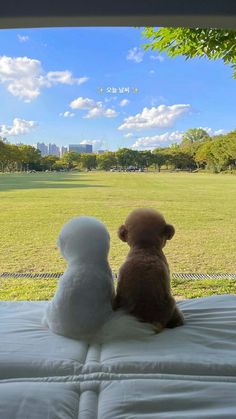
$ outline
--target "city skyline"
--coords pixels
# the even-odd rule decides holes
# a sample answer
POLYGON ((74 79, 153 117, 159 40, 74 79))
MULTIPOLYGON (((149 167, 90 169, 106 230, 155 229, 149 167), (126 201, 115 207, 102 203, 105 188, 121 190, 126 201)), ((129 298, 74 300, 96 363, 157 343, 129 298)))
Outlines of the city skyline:
MULTIPOLYGON (((72 151, 77 152, 82 154, 85 153, 91 153, 102 154, 111 150, 106 149, 101 149, 93 150, 93 146, 92 145, 88 143, 82 142, 78 144, 70 144, 67 146, 63 146, 59 147, 54 143, 47 142, 49 143, 41 142, 37 142, 31 145, 33 146, 33 147, 41 152, 42 157, 45 156, 50 155, 54 155, 58 157, 62 157, 65 152, 69 152, 72 151)), ((2 141, 6 143, 7 144, 12 144, 5 138, 0 136, 0 141, 2 141)), ((21 142, 16 142, 14 145, 20 146, 24 145, 28 145, 21 142)))
POLYGON ((145 52, 142 46, 145 41, 141 35, 141 29, 135 28, 52 28, 54 29, 0 30, 0 95, 2 106, 0 113, 0 136, 5 137, 12 143, 22 142, 32 145, 39 141, 56 143, 59 147, 83 143, 91 144, 94 150, 108 149, 113 151, 125 147, 142 150, 168 146, 173 143, 181 141, 183 133, 190 128, 204 128, 211 136, 235 130, 236 82, 232 77, 232 69, 218 60, 195 59, 186 61, 182 56, 171 60, 165 53, 159 54, 155 51, 145 52))
POLYGON ((84 143, 76 144, 70 144, 67 146, 63 146, 59 147, 54 143, 50 143, 38 142, 34 144, 33 143, 33 147, 40 151, 42 156, 43 157, 49 155, 54 155, 58 157, 62 157, 64 153, 73 151, 76 152, 83 154, 84 153, 93 153, 93 146, 89 144, 84 143))

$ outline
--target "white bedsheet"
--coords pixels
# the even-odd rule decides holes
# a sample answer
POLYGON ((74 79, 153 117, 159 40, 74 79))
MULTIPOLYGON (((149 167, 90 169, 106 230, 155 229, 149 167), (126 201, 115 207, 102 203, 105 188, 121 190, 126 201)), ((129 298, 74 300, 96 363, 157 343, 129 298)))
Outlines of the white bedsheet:
POLYGON ((186 318, 186 324, 182 327, 165 331, 144 341, 117 341, 100 345, 92 345, 55 335, 40 324, 46 302, 0 302, 0 419, 53 418, 99 419, 210 418, 236 418, 236 296, 224 295, 184 301, 178 303, 186 318))

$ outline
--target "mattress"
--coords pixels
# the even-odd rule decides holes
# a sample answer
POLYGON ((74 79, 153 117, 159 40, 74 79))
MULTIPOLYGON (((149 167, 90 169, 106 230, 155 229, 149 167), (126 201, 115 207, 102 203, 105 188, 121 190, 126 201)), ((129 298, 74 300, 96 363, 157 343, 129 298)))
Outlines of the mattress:
POLYGON ((47 302, 0 302, 0 419, 32 419, 36 418, 61 419, 125 419, 136 418, 145 419, 164 418, 236 418, 236 295, 223 295, 178 302, 179 307, 184 313, 186 325, 175 329, 167 329, 158 335, 152 336, 144 341, 126 340, 93 345, 56 335, 41 325, 41 320, 47 302))

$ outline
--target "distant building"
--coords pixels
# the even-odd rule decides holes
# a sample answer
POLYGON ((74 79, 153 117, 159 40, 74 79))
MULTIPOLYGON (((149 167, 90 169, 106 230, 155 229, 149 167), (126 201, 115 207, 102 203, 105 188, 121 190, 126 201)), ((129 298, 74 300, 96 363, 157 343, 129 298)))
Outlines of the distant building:
POLYGON ((48 151, 48 146, 44 143, 40 143, 38 142, 34 147, 41 152, 41 156, 43 157, 48 155, 49 154, 48 151))
POLYGON ((70 144, 68 148, 69 152, 74 151, 72 152, 83 153, 92 153, 93 151, 93 146, 90 144, 70 144))
POLYGON ((92 153, 93 152, 93 148, 92 144, 82 144, 85 148, 85 153, 92 153))
POLYGON ((48 154, 51 155, 56 155, 54 156, 60 157, 60 148, 55 144, 53 144, 49 143, 48 148, 48 154))
POLYGON ((60 157, 62 157, 68 150, 68 148, 64 146, 62 146, 60 150, 60 157))
POLYGON ((68 149, 69 152, 74 152, 81 153, 82 147, 81 149, 81 145, 71 144, 69 144, 68 149))

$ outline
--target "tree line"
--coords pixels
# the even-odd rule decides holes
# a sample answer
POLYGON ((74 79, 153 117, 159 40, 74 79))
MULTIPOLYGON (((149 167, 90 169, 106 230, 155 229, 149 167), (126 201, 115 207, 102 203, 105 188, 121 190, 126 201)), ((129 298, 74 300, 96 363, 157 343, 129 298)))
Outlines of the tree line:
POLYGON ((74 152, 66 152, 61 158, 51 155, 42 157, 40 151, 29 145, 21 145, 17 146, 0 140, 0 169, 2 172, 7 171, 29 171, 34 170, 39 171, 54 170, 58 171, 75 169, 86 170, 98 169, 108 171, 112 169, 116 169, 127 170, 130 166, 140 169, 144 169, 152 168, 159 171, 163 168, 168 169, 193 171, 201 169, 204 170, 209 170, 216 173, 227 170, 232 171, 236 170, 236 130, 223 135, 211 136, 203 129, 199 128, 197 129, 189 129, 183 135, 182 140, 179 144, 175 143, 168 147, 162 148, 157 148, 153 150, 139 151, 127 148, 122 148, 114 152, 108 151, 102 154, 82 154, 74 152))

